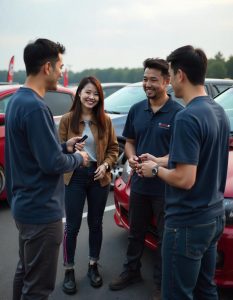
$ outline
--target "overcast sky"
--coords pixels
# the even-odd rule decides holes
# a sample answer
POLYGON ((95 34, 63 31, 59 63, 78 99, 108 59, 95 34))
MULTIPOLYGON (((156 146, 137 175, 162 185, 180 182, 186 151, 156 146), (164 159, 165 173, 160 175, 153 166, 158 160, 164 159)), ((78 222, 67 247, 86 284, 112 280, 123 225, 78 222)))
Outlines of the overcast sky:
POLYGON ((39 37, 49 38, 54 41, 58 41, 66 46, 66 53, 64 57, 64 65, 75 72, 90 68, 129 67, 141 67, 144 59, 150 57, 158 57, 165 58, 170 52, 178 47, 189 44, 202 48, 210 59, 220 50, 226 59, 233 54, 233 0, 95 0, 0 0, 0 70, 7 70, 11 55, 15 55, 15 70, 24 70, 23 55, 23 49, 28 42, 39 37))

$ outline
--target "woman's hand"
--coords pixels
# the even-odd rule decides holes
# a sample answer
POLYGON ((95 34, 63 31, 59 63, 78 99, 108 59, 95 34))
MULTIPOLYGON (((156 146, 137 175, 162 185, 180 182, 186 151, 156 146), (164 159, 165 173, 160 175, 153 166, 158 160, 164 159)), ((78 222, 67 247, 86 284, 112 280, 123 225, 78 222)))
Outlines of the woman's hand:
POLYGON ((105 176, 106 170, 106 168, 103 164, 101 165, 97 168, 95 172, 94 179, 95 181, 101 179, 105 176))

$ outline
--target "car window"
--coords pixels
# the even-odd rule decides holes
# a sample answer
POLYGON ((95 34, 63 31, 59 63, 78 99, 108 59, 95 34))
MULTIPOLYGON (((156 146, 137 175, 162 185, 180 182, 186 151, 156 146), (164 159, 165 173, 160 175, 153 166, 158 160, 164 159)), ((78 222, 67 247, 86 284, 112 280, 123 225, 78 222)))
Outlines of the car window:
POLYGON ((230 121, 231 132, 233 132, 233 88, 231 88, 229 89, 215 98, 215 101, 221 105, 224 109, 230 121))
POLYGON ((220 93, 224 91, 232 85, 227 84, 229 85, 221 84, 216 84, 216 88, 218 89, 218 93, 220 93))
POLYGON ((112 86, 114 87, 103 87, 104 97, 105 98, 106 98, 121 88, 123 87, 119 86, 114 86, 116 87, 112 86))
POLYGON ((119 90, 105 99, 105 110, 108 112, 124 113, 128 113, 131 106, 134 104, 147 98, 142 86, 128 86, 119 90))
MULTIPOLYGON (((56 91, 48 91, 45 95, 44 100, 50 109, 53 115, 56 116, 62 115, 69 111, 71 107, 73 100, 73 99, 72 95, 68 93, 64 93, 56 91)), ((5 113, 6 111, 7 105, 13 94, 12 94, 5 97, 1 100, 0 101, 0 113, 5 113)))
POLYGON ((44 100, 50 109, 53 115, 56 116, 62 115, 69 111, 71 107, 73 100, 72 96, 71 94, 53 91, 50 91, 45 94, 44 100))
POLYGON ((11 98, 13 94, 9 95, 0 100, 0 113, 5 113, 6 111, 6 110, 8 103, 11 98))

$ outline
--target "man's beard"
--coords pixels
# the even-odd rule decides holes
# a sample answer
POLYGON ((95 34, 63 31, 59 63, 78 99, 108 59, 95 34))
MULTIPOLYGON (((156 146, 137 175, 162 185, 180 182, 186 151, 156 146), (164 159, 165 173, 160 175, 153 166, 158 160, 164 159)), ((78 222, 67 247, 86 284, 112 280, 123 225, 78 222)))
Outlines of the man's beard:
POLYGON ((160 98, 162 94, 161 92, 154 90, 154 93, 153 94, 155 95, 151 96, 147 96, 149 100, 150 99, 156 101, 156 100, 160 99, 160 98))

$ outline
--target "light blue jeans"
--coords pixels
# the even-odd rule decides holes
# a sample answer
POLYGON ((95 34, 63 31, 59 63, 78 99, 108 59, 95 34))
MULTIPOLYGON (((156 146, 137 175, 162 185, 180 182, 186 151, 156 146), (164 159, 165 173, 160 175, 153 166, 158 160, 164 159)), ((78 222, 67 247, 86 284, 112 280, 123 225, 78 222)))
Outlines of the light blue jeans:
POLYGON ((165 226, 162 247, 162 259, 163 263, 162 276, 162 300, 217 300, 218 296, 216 286, 214 282, 214 277, 216 262, 217 242, 223 231, 225 223, 225 216, 219 216, 205 224, 199 224, 194 226, 170 228, 165 226))

